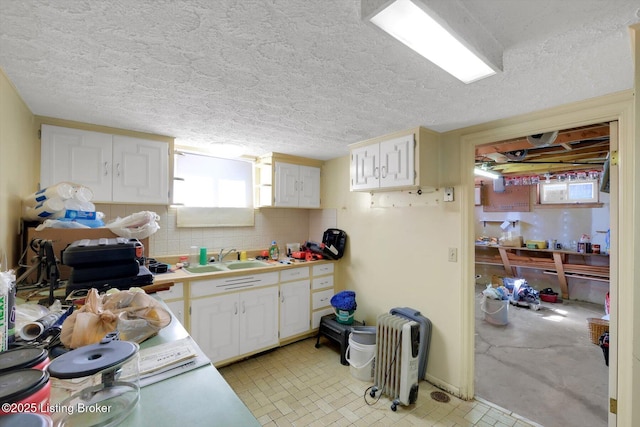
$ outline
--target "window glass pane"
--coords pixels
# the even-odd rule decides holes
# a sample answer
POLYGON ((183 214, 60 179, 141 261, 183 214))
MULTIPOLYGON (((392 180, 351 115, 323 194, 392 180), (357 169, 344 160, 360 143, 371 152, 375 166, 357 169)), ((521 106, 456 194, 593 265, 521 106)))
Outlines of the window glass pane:
POLYGON ((584 183, 569 183, 569 200, 592 200, 594 193, 594 187, 593 182, 588 182, 584 183))
POLYGON ((561 203, 566 201, 566 191, 567 191, 565 183, 549 184, 545 183, 541 184, 542 188, 541 197, 543 203, 561 203))
POLYGON ((176 154, 174 167, 174 203, 192 207, 243 207, 251 208, 253 201, 253 164, 248 161, 212 157, 204 155, 187 153, 176 154))

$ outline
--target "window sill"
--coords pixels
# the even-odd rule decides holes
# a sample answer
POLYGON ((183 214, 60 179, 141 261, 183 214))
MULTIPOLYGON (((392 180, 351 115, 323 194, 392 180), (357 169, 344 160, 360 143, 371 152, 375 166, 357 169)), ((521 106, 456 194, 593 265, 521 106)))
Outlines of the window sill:
POLYGON ((573 208, 600 208, 604 206, 604 203, 559 203, 555 204, 535 204, 533 209, 539 209, 558 208, 562 209, 573 208))

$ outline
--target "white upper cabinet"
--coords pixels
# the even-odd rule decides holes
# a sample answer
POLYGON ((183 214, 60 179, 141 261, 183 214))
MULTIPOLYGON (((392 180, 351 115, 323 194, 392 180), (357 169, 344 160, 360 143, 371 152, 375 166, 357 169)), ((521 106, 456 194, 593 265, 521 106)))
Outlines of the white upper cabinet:
POLYGON ((256 163, 256 198, 255 207, 283 207, 306 208, 320 208, 320 178, 322 161, 275 153, 271 153, 258 159, 256 163))
POLYGON ((320 207, 320 168, 307 166, 276 162, 275 167, 275 206, 280 207, 292 207, 315 208, 320 207))
POLYGON ((46 125, 42 125, 41 158, 41 169, 40 184, 42 188, 65 181, 87 186, 94 192, 93 202, 111 202, 161 204, 168 204, 169 167, 168 143, 124 136, 46 125))
POLYGON ((419 128, 407 131, 350 145, 350 191, 379 191, 426 187, 438 187, 439 142, 436 134, 424 128, 419 128))
POLYGON ((44 188, 65 181, 84 185, 93 190, 95 201, 110 201, 112 192, 112 135, 101 133, 46 125, 42 125, 41 142, 41 163, 40 186, 44 188))
POLYGON ((169 182, 168 169, 168 161, 169 157, 167 144, 161 142, 123 136, 113 135, 113 201, 137 203, 159 203, 164 204, 168 203, 168 186, 169 182))
POLYGON ((414 157, 414 140, 413 135, 387 140, 380 143, 380 187, 387 187, 411 186, 415 184, 414 157))

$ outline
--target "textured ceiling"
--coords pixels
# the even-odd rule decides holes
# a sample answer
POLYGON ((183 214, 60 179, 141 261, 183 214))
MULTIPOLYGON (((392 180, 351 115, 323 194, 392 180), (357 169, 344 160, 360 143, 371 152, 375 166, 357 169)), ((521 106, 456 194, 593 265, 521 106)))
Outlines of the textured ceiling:
POLYGON ((631 0, 458 0, 504 48, 502 73, 466 86, 380 31, 360 20, 360 0, 114 0, 108 1, 74 0, 38 1, 0 0, 0 64, 34 114, 172 136, 182 145, 240 144, 247 154, 259 155, 272 151, 324 159, 346 155, 349 143, 421 125, 436 131, 446 131, 632 88, 633 78, 629 25, 640 21, 640 2, 631 0))

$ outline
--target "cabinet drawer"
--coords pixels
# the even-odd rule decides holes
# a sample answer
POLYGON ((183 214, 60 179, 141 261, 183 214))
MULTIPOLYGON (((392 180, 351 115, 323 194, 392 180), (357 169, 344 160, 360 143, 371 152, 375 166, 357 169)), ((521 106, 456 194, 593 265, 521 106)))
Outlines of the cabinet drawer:
POLYGON ((313 310, 324 307, 330 306, 330 300, 334 293, 334 289, 326 289, 328 290, 313 293, 312 298, 312 306, 313 310))
POLYGON ((312 326, 311 324, 312 329, 320 328, 319 327, 319 325, 321 321, 321 318, 325 315, 334 313, 334 309, 332 308, 325 308, 320 310, 312 312, 312 326))
POLYGON ((325 288, 329 288, 329 287, 333 288, 334 282, 334 276, 332 275, 330 276, 314 277, 312 280, 312 289, 315 290, 325 288))
POLYGON ((299 267, 301 268, 296 268, 280 271, 280 281, 283 282, 287 281, 296 280, 309 277, 309 267, 299 267))
POLYGON ((334 264, 332 263, 324 263, 326 264, 315 265, 312 267, 313 271, 313 276, 317 276, 321 275, 330 274, 334 272, 334 264))
POLYGON ((163 300, 179 299, 183 298, 184 294, 184 286, 182 282, 177 282, 168 290, 164 291, 160 291, 155 294, 163 300))
POLYGON ((278 272, 270 272, 244 276, 233 276, 224 278, 199 280, 191 282, 191 297, 194 298, 222 293, 230 291, 241 290, 270 285, 278 284, 278 272))

